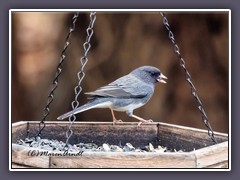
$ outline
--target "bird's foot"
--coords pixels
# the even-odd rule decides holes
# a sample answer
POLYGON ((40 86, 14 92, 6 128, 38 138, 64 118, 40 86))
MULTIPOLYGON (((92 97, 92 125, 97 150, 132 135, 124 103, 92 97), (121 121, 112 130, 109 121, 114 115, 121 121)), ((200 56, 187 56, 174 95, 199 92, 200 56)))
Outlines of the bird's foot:
POLYGON ((151 119, 147 120, 140 120, 137 126, 138 127, 140 127, 141 124, 146 123, 153 123, 153 120, 151 119))
POLYGON ((113 125, 115 125, 117 123, 122 123, 123 121, 121 119, 117 120, 118 119, 113 119, 113 125))

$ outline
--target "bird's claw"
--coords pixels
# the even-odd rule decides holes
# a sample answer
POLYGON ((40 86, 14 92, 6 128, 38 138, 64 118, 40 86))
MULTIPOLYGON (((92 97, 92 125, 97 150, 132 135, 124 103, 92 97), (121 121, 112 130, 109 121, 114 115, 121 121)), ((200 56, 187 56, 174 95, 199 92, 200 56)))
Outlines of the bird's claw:
POLYGON ((147 120, 145 120, 139 121, 139 122, 137 126, 137 127, 141 127, 139 126, 143 123, 153 123, 153 120, 151 119, 147 120))
POLYGON ((149 122, 147 123, 153 123, 153 121, 154 120, 150 119, 145 121, 149 122))
POLYGON ((138 129, 143 122, 141 121, 140 120, 137 126, 138 129))
POLYGON ((115 125, 117 123, 122 123, 123 122, 120 118, 119 120, 115 119, 113 121, 113 125, 115 125))

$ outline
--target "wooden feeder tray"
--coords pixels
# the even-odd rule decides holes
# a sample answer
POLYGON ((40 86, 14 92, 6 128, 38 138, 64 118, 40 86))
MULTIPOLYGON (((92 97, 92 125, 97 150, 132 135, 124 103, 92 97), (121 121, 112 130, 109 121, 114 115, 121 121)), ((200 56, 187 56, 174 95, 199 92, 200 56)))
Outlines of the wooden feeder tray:
MULTIPOLYGON (((156 152, 85 152, 80 156, 73 157, 69 156, 62 157, 52 156, 29 156, 28 151, 35 149, 17 144, 18 140, 26 138, 28 128, 30 133, 30 137, 35 135, 38 131, 38 122, 25 122, 12 123, 12 168, 228 168, 228 135, 221 133, 214 133, 219 144, 214 144, 208 135, 206 130, 192 128, 164 123, 142 124, 140 128, 137 128, 137 123, 120 123, 112 126, 112 123, 90 122, 75 122, 72 128, 74 133, 69 142, 72 144, 93 142, 98 145, 105 143, 112 144, 118 144, 120 140, 122 144, 129 142, 136 147, 145 145, 151 142, 154 146, 161 145, 173 151, 173 152, 164 152, 160 153, 156 152), (174 148, 177 151, 181 150, 185 152, 174 152, 174 148)), ((55 122, 46 122, 46 126, 42 134, 42 138, 50 139, 54 139, 65 142, 66 138, 66 131, 68 126, 68 122, 55 122)))

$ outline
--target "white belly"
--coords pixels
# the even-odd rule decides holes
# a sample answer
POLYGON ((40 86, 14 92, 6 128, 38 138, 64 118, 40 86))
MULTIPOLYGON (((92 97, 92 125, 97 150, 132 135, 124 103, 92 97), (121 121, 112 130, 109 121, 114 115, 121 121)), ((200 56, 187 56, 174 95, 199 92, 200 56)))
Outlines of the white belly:
POLYGON ((110 109, 112 109, 116 111, 129 111, 130 109, 130 111, 138 108, 144 105, 142 104, 144 103, 141 103, 137 104, 133 104, 135 105, 131 104, 123 107, 116 108, 116 107, 110 109))

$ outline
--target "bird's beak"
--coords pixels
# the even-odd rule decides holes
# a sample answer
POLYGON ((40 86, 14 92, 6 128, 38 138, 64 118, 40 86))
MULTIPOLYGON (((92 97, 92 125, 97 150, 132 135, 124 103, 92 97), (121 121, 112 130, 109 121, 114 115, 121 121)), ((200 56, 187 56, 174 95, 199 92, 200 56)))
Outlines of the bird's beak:
POLYGON ((157 79, 157 81, 163 83, 168 83, 164 80, 162 79, 167 79, 167 77, 162 74, 160 74, 160 75, 157 79))

